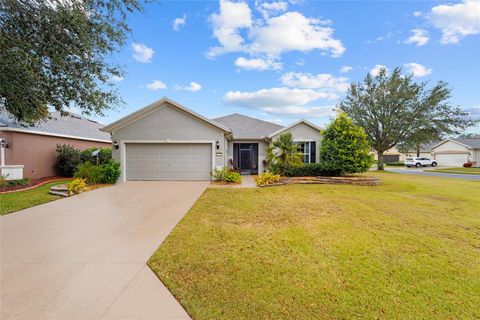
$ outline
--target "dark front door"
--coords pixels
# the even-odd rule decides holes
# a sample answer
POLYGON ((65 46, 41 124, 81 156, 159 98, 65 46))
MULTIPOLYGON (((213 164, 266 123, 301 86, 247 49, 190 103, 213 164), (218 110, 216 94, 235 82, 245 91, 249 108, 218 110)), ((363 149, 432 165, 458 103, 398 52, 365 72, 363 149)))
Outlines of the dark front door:
POLYGON ((251 174, 251 168, 252 170, 251 163, 251 156, 252 150, 248 149, 240 149, 240 153, 239 166, 241 173, 242 174, 251 174))
POLYGON ((234 166, 239 170, 241 174, 247 175, 252 174, 258 174, 258 143, 234 143, 234 166))

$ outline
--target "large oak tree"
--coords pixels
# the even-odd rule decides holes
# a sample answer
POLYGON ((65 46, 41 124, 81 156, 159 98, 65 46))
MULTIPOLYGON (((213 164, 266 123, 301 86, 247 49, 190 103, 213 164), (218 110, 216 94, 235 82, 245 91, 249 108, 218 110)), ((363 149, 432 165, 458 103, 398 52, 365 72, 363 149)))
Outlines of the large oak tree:
POLYGON ((0 0, 0 108, 4 108, 18 120, 25 123, 34 122, 47 117, 49 107, 62 112, 73 106, 88 114, 92 113, 101 114, 103 110, 122 103, 122 101, 114 85, 109 80, 113 77, 121 77, 124 69, 112 61, 111 54, 124 44, 129 30, 127 19, 128 13, 143 10, 140 1, 134 0, 0 0))
POLYGON ((377 168, 383 171, 383 152, 401 143, 412 141, 419 143, 423 139, 429 140, 433 137, 441 137, 445 135, 457 133, 465 128, 474 124, 473 120, 468 117, 468 113, 458 107, 452 106, 448 101, 451 95, 451 91, 445 82, 440 81, 431 88, 427 88, 427 82, 415 82, 412 75, 404 75, 401 68, 395 68, 390 75, 384 68, 375 77, 368 73, 363 82, 352 83, 345 98, 340 102, 339 107, 344 112, 358 125, 364 128, 371 146, 378 153, 378 161, 377 168))

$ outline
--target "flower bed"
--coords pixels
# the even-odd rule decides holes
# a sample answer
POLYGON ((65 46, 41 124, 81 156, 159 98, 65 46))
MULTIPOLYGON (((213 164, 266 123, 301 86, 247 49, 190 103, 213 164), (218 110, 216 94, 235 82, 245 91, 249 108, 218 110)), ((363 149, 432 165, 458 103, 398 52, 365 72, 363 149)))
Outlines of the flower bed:
POLYGON ((0 194, 10 193, 12 192, 23 191, 38 187, 48 183, 60 180, 69 180, 72 178, 52 177, 44 177, 46 178, 35 179, 29 180, 28 184, 22 185, 14 185, 0 188, 0 194))

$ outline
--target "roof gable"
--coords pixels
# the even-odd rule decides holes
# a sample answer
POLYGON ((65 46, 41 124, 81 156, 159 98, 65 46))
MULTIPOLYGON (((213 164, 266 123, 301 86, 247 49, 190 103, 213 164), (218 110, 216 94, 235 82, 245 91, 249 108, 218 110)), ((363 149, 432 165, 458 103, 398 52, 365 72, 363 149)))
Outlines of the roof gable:
POLYGON ((224 126, 221 124, 204 117, 174 101, 168 98, 163 98, 155 102, 126 116, 104 127, 100 130, 107 132, 112 132, 119 129, 148 115, 152 112, 165 106, 168 105, 188 114, 194 118, 220 129, 226 132, 230 132, 229 128, 224 126))
POLYGON ((322 129, 316 125, 304 119, 302 119, 297 121, 270 134, 269 135, 268 137, 271 138, 279 134, 289 130, 294 127, 302 123, 310 127, 315 130, 319 131, 319 133, 322 129))
POLYGON ((231 129, 234 138, 251 138, 262 139, 274 132, 284 127, 277 124, 266 121, 243 115, 235 113, 233 114, 213 119, 214 121, 219 123, 231 129))
POLYGON ((448 142, 452 142, 465 147, 470 148, 480 148, 480 138, 464 139, 454 139, 448 138, 450 139, 446 139, 431 147, 433 148, 430 149, 434 149, 448 142))

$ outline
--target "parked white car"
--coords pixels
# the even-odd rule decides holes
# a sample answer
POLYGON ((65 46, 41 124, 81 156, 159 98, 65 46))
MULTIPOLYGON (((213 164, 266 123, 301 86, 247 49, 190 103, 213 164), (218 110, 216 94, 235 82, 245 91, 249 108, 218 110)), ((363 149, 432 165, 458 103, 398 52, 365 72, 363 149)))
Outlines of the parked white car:
POLYGON ((430 166, 434 167, 437 166, 437 162, 434 160, 428 158, 418 157, 407 157, 405 161, 404 160, 404 165, 408 167, 412 167, 414 166, 418 168, 423 167, 430 166))

